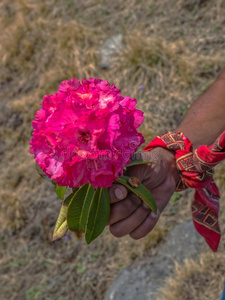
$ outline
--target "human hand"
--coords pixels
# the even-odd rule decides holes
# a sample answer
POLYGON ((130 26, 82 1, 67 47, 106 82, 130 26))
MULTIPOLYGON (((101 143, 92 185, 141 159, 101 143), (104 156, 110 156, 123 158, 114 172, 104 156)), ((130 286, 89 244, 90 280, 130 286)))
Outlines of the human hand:
POLYGON ((137 177, 141 183, 150 190, 157 204, 157 215, 155 215, 147 205, 138 197, 134 193, 130 192, 122 185, 118 184, 114 184, 109 188, 109 192, 111 200, 110 218, 108 223, 109 225, 110 231, 114 236, 119 237, 129 234, 134 239, 140 239, 147 235, 155 226, 160 216, 160 214, 166 206, 170 198, 175 191, 176 185, 180 178, 179 172, 176 168, 175 157, 173 152, 159 147, 147 152, 137 153, 137 159, 157 162, 157 164, 150 163, 129 167, 125 173, 126 176, 137 177))

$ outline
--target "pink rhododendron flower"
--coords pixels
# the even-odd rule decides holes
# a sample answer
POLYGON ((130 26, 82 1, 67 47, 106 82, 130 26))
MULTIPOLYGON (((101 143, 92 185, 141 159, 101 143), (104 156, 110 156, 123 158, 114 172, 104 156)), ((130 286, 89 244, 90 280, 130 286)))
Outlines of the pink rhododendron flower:
POLYGON ((138 133, 137 129, 143 121, 143 112, 135 108, 136 99, 127 97, 123 98, 119 89, 105 81, 98 79, 91 78, 87 80, 83 79, 81 84, 76 78, 67 81, 63 81, 60 86, 58 92, 52 95, 45 95, 41 104, 43 108, 36 112, 34 120, 32 124, 34 128, 30 151, 34 156, 36 161, 47 176, 61 186, 78 187, 87 183, 93 184, 94 188, 100 187, 105 188, 111 186, 114 180, 118 178, 123 171, 123 169, 130 161, 131 156, 144 141, 142 134, 138 133))

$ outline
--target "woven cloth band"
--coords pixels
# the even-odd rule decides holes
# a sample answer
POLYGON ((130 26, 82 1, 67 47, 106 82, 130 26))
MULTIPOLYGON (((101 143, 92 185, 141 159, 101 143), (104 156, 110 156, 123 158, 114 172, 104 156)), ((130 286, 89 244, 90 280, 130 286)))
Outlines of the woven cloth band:
POLYGON ((181 179, 177 186, 176 190, 179 191, 183 190, 189 187, 191 188, 195 188, 195 194, 194 199, 192 202, 192 215, 195 228, 205 239, 208 244, 213 251, 217 251, 221 235, 218 221, 219 211, 219 200, 220 196, 218 188, 213 179, 213 167, 223 160, 225 157, 225 132, 223 132, 213 145, 209 146, 204 145, 193 151, 193 147, 192 144, 182 132, 172 131, 165 134, 158 136, 148 145, 144 149, 144 151, 149 151, 157 147, 162 147, 175 152, 175 154, 177 169, 180 171, 181 179))

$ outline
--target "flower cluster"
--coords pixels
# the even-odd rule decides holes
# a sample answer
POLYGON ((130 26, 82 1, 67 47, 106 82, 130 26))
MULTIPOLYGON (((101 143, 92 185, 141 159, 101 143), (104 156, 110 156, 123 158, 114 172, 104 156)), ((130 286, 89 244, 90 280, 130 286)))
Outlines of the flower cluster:
POLYGON ((87 80, 83 79, 81 84, 79 80, 75 78, 68 81, 63 81, 60 86, 58 92, 52 95, 45 95, 42 104, 42 109, 36 112, 34 120, 32 124, 33 128, 33 134, 30 151, 34 156, 36 161, 47 176, 61 186, 78 187, 86 183, 92 184, 95 188, 100 187, 105 188, 111 186, 114 180, 116 180, 123 171, 123 169, 130 161, 131 156, 144 141, 142 134, 138 133, 137 129, 143 121, 143 112, 135 108, 136 102, 135 98, 122 97, 119 89, 105 81, 98 79, 91 78, 87 80))

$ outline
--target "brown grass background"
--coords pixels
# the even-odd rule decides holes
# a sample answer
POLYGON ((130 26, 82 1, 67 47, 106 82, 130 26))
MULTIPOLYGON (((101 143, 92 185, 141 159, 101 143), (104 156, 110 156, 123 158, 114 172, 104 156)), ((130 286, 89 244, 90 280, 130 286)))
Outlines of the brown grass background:
MULTIPOLYGON (((213 81, 225 65, 225 4, 224 0, 99 0, 72 1, 56 0, 1 0, 0 5, 0 173, 0 299, 30 300, 43 299, 66 300, 70 299, 83 300, 103 299, 104 294, 120 269, 135 262, 141 257, 154 255, 170 229, 178 223, 190 218, 190 197, 186 194, 180 198, 175 194, 159 224, 153 233, 140 241, 134 241, 127 237, 119 239, 112 237, 106 229, 103 235, 87 247, 83 241, 79 242, 72 236, 52 244, 51 237, 61 201, 54 196, 53 187, 42 181, 35 171, 33 158, 28 154, 32 130, 31 122, 44 94, 56 92, 61 81, 69 78, 96 77, 108 80, 121 89, 123 96, 128 95, 137 98, 138 108, 144 110, 146 119, 141 129, 148 141, 158 133, 175 128, 182 119, 190 105, 213 81), (116 34, 123 34, 124 49, 119 52, 111 69, 101 70, 98 65, 100 44, 108 38, 116 34)), ((206 251, 197 262, 187 261, 184 266, 177 266, 176 272, 166 283, 162 283, 162 294, 159 299, 175 300, 217 299, 222 288, 225 258, 224 256, 225 242, 223 237, 219 252, 215 254, 206 251)), ((225 236, 225 212, 224 167, 220 166, 216 174, 223 198, 221 216, 222 229, 225 236)))

